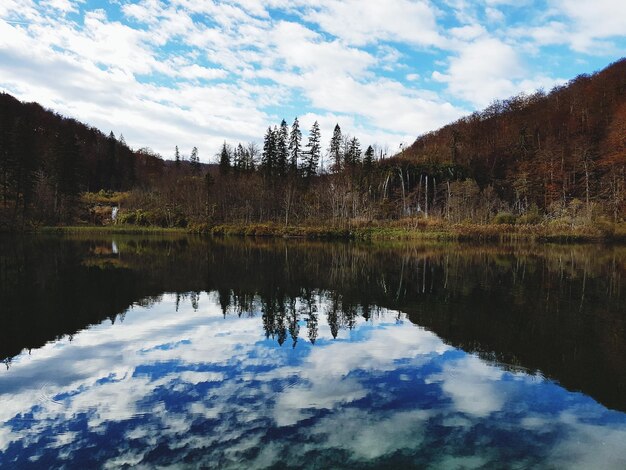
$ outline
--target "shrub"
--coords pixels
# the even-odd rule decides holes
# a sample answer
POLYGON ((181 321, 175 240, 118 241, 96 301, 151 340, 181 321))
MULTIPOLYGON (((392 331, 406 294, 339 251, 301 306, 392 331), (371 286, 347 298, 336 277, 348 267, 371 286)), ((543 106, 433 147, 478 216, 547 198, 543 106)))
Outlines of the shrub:
POLYGON ((535 225, 539 224, 543 221, 543 217, 537 212, 527 212, 519 217, 517 220, 517 224, 530 225, 535 225))
POLYGON ((493 223, 499 225, 514 225, 516 222, 516 216, 510 213, 505 212, 501 212, 496 215, 493 220, 493 223))

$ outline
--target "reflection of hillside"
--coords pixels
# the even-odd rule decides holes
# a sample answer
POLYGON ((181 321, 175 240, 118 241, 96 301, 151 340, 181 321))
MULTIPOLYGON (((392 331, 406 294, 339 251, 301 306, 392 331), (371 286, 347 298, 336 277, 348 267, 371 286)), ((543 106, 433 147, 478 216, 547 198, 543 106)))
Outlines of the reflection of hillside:
POLYGON ((47 341, 100 322, 126 310, 135 303, 155 301, 162 292, 179 292, 181 301, 198 302, 197 291, 217 291, 225 314, 260 315, 267 334, 282 344, 294 346, 303 327, 309 340, 315 342, 318 324, 328 322, 334 335, 342 328, 350 328, 357 316, 373 317, 381 306, 406 312, 412 321, 433 331, 449 343, 516 368, 538 369, 572 389, 580 389, 612 407, 626 409, 626 335, 626 311, 622 281, 626 268, 626 249, 618 247, 558 246, 481 246, 426 244, 369 245, 241 240, 204 241, 198 238, 172 237, 131 238, 114 236, 118 253, 113 253, 110 237, 97 240, 80 237, 63 241, 56 238, 1 242, 0 297, 1 306, 0 357, 11 357, 24 348, 39 347, 47 341), (317 302, 320 293, 325 302, 317 302))

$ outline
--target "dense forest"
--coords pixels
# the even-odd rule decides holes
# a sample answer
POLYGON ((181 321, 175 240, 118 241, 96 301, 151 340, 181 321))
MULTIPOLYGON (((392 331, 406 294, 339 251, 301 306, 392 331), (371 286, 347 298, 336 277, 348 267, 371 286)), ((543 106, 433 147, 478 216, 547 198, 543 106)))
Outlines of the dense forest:
MULTIPOLYGON (((556 87, 549 93, 539 91, 531 95, 520 95, 504 101, 496 101, 481 112, 476 112, 435 132, 422 136, 400 156, 408 164, 448 163, 460 165, 468 171, 473 181, 467 181, 456 191, 463 193, 468 203, 463 206, 472 216, 478 203, 471 195, 480 193, 484 202, 494 198, 516 214, 523 214, 537 207, 542 213, 556 214, 566 211, 583 211, 610 215, 615 221, 625 216, 626 138, 626 59, 622 59, 600 72, 590 75, 580 75, 566 85, 556 87)), ((445 197, 447 189, 439 198, 445 197)))
POLYGON ((33 103, 22 103, 6 93, 0 96, 0 230, 70 223, 100 223, 106 218, 98 217, 98 206, 119 205, 119 223, 194 228, 228 224, 274 223, 284 225, 321 225, 346 228, 393 220, 437 220, 444 223, 479 223, 534 224, 555 221, 577 224, 621 222, 626 215, 626 58, 599 72, 577 77, 565 86, 494 102, 491 106, 420 138, 391 158, 374 145, 362 146, 358 139, 344 134, 338 124, 326 145, 316 122, 304 137, 297 118, 268 128, 261 147, 255 143, 233 145, 225 142, 214 165, 201 164, 196 146, 186 159, 174 144, 172 159, 166 160, 148 149, 132 150, 119 138, 50 112, 33 103))
POLYGON ((3 92, 0 97, 0 227, 20 227, 29 222, 47 223, 70 222, 77 216, 77 204, 79 195, 84 192, 104 190, 120 191, 142 186, 162 173, 163 161, 148 150, 133 151, 125 143, 122 135, 118 140, 111 131, 108 136, 94 128, 44 109, 36 103, 23 103, 3 92))

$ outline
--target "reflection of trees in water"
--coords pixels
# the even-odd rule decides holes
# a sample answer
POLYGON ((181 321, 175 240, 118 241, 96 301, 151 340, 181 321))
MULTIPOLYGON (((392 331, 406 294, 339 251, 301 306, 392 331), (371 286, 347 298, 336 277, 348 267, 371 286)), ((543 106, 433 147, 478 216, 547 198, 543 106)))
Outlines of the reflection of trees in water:
POLYGON ((359 316, 367 320, 380 315, 383 309, 374 305, 362 305, 342 302, 340 295, 333 291, 318 291, 303 289, 300 295, 292 296, 279 289, 275 292, 251 293, 239 291, 222 289, 217 291, 218 299, 224 318, 228 315, 236 315, 240 317, 253 317, 260 316, 266 337, 276 340, 281 347, 290 337, 292 347, 296 347, 300 335, 301 325, 305 326, 307 339, 314 345, 318 337, 319 321, 319 306, 321 305, 332 336, 336 338, 341 329, 353 329, 359 316))
POLYGON ((38 347, 53 339, 110 319, 134 305, 150 306, 161 301, 163 292, 177 293, 177 303, 186 302, 198 310, 199 292, 215 292, 224 315, 259 316, 268 337, 295 347, 301 334, 314 344, 324 321, 334 336, 354 326, 359 317, 372 318, 381 307, 405 312, 410 320, 435 332, 448 343, 513 366, 540 370, 574 388, 592 388, 611 402, 626 403, 617 393, 605 394, 611 382, 626 390, 626 310, 622 278, 626 270, 626 249, 621 247, 595 247, 572 245, 535 245, 531 246, 414 244, 376 245, 240 240, 204 240, 197 238, 148 238, 116 237, 117 253, 107 249, 112 239, 38 237, 0 243, 0 357, 11 357, 26 347, 38 347))

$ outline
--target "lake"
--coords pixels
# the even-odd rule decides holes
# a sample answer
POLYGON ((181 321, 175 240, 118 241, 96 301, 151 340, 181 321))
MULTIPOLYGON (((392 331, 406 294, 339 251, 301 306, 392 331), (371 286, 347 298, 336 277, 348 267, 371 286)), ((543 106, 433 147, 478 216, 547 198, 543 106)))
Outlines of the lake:
POLYGON ((186 236, 44 235, 0 239, 0 468, 150 468, 168 466, 199 468, 626 468, 626 247, 579 245, 374 244, 228 239, 209 240, 186 236))

